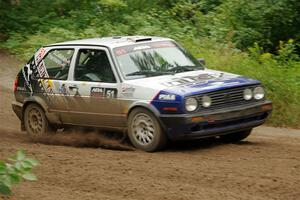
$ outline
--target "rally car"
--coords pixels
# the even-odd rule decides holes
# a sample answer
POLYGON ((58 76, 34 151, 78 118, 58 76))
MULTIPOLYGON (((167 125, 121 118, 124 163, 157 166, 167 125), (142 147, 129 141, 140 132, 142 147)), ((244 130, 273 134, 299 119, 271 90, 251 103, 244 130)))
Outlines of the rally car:
POLYGON ((30 134, 44 134, 66 126, 95 127, 110 130, 126 132, 131 142, 135 147, 149 152, 158 150, 164 147, 168 140, 194 139, 208 137, 218 137, 225 141, 236 142, 245 138, 251 133, 251 129, 264 123, 272 108, 271 101, 266 99, 264 89, 259 81, 239 75, 208 69, 204 66, 203 61, 195 59, 192 55, 173 40, 168 38, 141 36, 126 36, 122 37, 108 37, 79 40, 53 44, 44 46, 38 50, 18 74, 14 84, 15 101, 11 104, 14 111, 21 121, 22 127, 30 134))

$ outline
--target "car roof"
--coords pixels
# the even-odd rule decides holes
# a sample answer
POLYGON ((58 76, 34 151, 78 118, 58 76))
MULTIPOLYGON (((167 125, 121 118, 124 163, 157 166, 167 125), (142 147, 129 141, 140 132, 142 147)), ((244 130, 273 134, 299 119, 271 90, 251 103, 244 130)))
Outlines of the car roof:
POLYGON ((160 37, 146 36, 114 36, 112 37, 93 38, 77 40, 69 41, 58 43, 56 43, 44 46, 44 47, 59 46, 103 46, 111 48, 136 44, 139 43, 153 42, 162 41, 169 41, 173 39, 160 37))

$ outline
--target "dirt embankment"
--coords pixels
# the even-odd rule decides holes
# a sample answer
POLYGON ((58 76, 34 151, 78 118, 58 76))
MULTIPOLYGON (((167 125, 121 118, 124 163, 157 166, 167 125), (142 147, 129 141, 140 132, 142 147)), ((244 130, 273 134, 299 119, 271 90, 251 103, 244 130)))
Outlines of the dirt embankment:
MULTIPOLYGON (((19 122, 11 110, 11 102, 13 98, 11 93, 12 83, 17 71, 16 66, 20 66, 20 62, 5 53, 0 52, 0 156, 0 160, 4 160, 21 148, 40 161, 40 165, 34 170, 40 180, 36 182, 26 182, 14 188, 14 195, 9 199, 18 200, 31 200, 108 199, 152 199, 156 200, 163 199, 177 200, 182 199, 259 199, 263 200, 274 199, 298 199, 300 195, 300 130, 263 127, 257 128, 247 140, 238 144, 232 144, 224 145, 215 140, 205 140, 189 142, 172 143, 166 151, 155 153, 146 153, 139 151, 112 150, 99 148, 111 143, 95 133, 84 134, 78 133, 70 133, 65 135, 46 138, 29 139, 26 134, 19 131, 19 122)), ((125 148, 129 145, 121 146, 125 148)))

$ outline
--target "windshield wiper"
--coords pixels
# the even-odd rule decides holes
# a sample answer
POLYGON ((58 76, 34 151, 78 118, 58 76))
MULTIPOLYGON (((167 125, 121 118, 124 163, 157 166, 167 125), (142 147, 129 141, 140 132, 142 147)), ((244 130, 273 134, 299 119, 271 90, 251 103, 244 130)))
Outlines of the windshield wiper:
POLYGON ((155 76, 167 74, 171 74, 173 73, 169 72, 155 71, 147 70, 140 70, 142 71, 138 71, 131 73, 125 75, 128 76, 133 76, 140 75, 144 75, 148 77, 149 76, 155 76))
POLYGON ((168 69, 169 72, 173 72, 177 73, 179 72, 194 71, 199 69, 195 66, 191 66, 185 65, 187 66, 178 66, 168 69))

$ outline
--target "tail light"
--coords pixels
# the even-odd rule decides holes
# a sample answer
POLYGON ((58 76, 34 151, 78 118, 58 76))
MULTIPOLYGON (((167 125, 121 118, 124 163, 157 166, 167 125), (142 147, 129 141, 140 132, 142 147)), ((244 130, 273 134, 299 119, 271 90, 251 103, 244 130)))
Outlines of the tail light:
POLYGON ((13 90, 15 93, 17 91, 18 81, 18 75, 14 81, 13 90))

